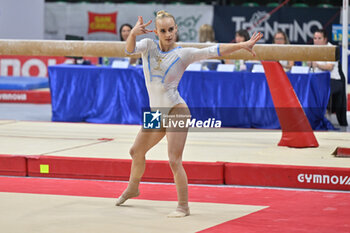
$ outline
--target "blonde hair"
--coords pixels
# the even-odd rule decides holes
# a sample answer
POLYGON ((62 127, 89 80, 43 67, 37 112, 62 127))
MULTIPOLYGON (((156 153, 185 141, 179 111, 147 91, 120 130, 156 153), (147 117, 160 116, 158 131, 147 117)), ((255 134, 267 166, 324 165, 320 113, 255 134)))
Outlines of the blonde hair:
POLYGON ((168 17, 172 18, 173 19, 175 24, 176 24, 176 23, 175 19, 173 15, 163 10, 161 10, 156 13, 155 24, 158 19, 162 19, 168 17))
POLYGON ((215 35, 214 30, 212 26, 208 24, 204 24, 200 27, 199 32, 199 42, 203 43, 206 42, 214 42, 215 40, 215 35))

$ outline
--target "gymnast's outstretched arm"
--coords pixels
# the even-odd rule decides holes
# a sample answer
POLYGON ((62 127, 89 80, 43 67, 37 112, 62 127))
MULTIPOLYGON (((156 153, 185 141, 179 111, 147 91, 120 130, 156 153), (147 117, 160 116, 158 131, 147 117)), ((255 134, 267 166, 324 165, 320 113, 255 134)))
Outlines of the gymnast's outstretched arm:
POLYGON ((214 57, 227 55, 232 53, 238 50, 243 49, 247 50, 254 55, 255 55, 254 51, 252 50, 257 41, 261 39, 263 34, 259 33, 254 33, 254 34, 249 41, 244 42, 240 43, 224 44, 217 44, 212 46, 199 49, 197 48, 191 48, 189 47, 185 48, 181 51, 183 60, 185 64, 189 65, 190 64, 197 61, 214 57))

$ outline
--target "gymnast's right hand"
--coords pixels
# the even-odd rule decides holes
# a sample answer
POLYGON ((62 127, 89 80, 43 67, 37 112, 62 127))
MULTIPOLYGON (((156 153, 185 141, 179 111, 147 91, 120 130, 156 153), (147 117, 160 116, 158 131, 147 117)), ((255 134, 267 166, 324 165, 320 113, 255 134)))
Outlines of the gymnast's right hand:
POLYGON ((149 33, 154 31, 146 29, 146 27, 150 25, 152 22, 152 20, 150 20, 145 24, 144 25, 142 16, 138 16, 138 20, 137 22, 131 31, 131 34, 135 36, 136 36, 149 33))
POLYGON ((256 56, 256 54, 253 50, 254 45, 263 37, 263 34, 259 32, 259 33, 254 32, 254 33, 250 39, 251 40, 245 41, 247 42, 242 42, 243 46, 243 50, 244 49, 248 51, 254 56, 256 56))

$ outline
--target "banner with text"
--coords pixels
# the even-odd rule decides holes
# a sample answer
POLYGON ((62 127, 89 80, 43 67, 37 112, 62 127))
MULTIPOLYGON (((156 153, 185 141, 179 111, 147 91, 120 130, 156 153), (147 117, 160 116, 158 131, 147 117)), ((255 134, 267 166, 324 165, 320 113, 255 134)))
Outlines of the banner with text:
MULTIPOLYGON (((32 77, 48 77, 48 66, 53 65, 65 63, 73 64, 74 60, 73 58, 53 56, 24 56, 14 55, 16 56, 8 55, 0 55, 0 76, 9 76, 32 77)), ((94 57, 84 58, 89 61, 93 64, 98 64, 98 58, 94 57)))
POLYGON ((331 38, 332 24, 339 23, 339 13, 340 9, 336 8, 303 8, 283 7, 271 15, 270 13, 274 8, 262 7, 237 7, 215 6, 214 11, 214 20, 213 25, 215 29, 216 39, 220 42, 230 42, 235 40, 235 32, 241 29, 247 29, 251 35, 254 32, 263 32, 264 38, 260 41, 263 43, 272 43, 273 35, 280 29, 286 32, 291 43, 304 44, 312 44, 313 32, 318 28, 326 28, 329 38, 331 38))
MULTIPOLYGON (((122 24, 127 23, 133 25, 137 22, 137 16, 143 16, 144 22, 154 19, 157 11, 161 10, 165 10, 174 15, 178 25, 179 40, 189 42, 198 42, 198 35, 199 27, 203 24, 213 24, 213 6, 178 5, 144 4, 114 4, 110 3, 98 4, 91 4, 90 3, 45 3, 45 39, 65 39, 65 35, 71 35, 82 36, 86 40, 120 40, 119 29, 122 24)), ((154 33, 138 37, 138 40, 146 37, 155 38, 154 33)), ((155 28, 154 21, 148 28, 152 30, 155 28)))

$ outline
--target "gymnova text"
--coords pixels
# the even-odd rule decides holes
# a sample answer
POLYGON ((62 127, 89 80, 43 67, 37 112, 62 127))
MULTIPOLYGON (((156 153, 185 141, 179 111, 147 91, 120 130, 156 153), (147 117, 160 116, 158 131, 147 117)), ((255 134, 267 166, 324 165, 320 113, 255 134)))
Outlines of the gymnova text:
POLYGON ((220 128, 222 124, 223 123, 219 120, 214 119, 216 118, 210 118, 204 121, 202 120, 198 120, 195 118, 192 119, 180 120, 163 119, 163 127, 166 128, 187 128, 191 127, 202 128, 220 128))
POLYGON ((350 185, 350 177, 348 176, 339 176, 335 175, 329 176, 331 175, 310 174, 299 174, 297 177, 298 182, 303 183, 323 184, 345 185, 350 185))

